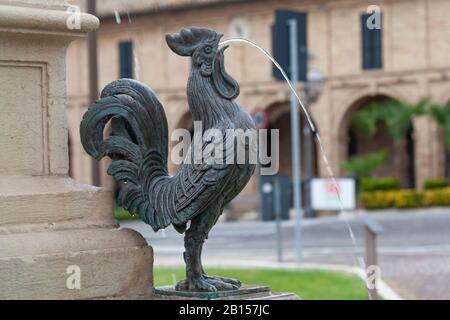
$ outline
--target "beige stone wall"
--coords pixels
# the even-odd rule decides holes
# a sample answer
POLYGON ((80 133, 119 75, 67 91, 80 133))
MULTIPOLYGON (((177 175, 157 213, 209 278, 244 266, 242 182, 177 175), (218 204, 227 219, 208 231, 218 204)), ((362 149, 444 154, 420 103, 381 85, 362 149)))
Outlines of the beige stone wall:
MULTIPOLYGON (((136 12, 149 11, 151 12, 163 10, 177 9, 181 6, 200 6, 210 4, 223 3, 230 2, 230 0, 97 0, 97 8, 98 16, 107 16, 112 14, 116 11, 124 13, 129 12, 136 12)), ((69 0, 70 3, 80 6, 85 12, 85 4, 86 0, 69 0)))
MULTIPOLYGON (((131 9, 131 23, 124 17, 119 26, 114 19, 103 19, 99 34, 100 88, 118 77, 118 41, 132 39, 134 43, 138 65, 136 77, 151 86, 157 93, 167 112, 170 129, 175 129, 187 110, 185 87, 189 70, 189 60, 171 53, 164 40, 164 33, 178 31, 181 27, 198 26, 210 27, 223 32, 226 38, 230 36, 230 22, 239 17, 246 19, 250 30, 249 37, 271 51, 271 30, 274 10, 280 8, 308 11, 308 44, 314 55, 313 66, 322 70, 328 77, 327 85, 320 99, 312 107, 313 117, 321 135, 325 149, 336 172, 342 174, 340 163, 347 158, 347 129, 352 112, 356 110, 355 106, 377 95, 383 95, 399 100, 413 103, 429 95, 437 102, 446 102, 450 97, 450 62, 448 58, 450 54, 449 32, 450 28, 450 2, 443 0, 404 0, 390 1, 332 0, 319 2, 303 0, 287 1, 259 1, 189 10, 135 16, 131 9), (383 17, 383 70, 362 71, 360 16, 372 4, 381 6, 383 17)), ((242 91, 239 101, 249 112, 259 107, 269 110, 273 105, 286 103, 289 98, 289 92, 286 85, 274 81, 271 75, 271 65, 261 53, 249 46, 233 45, 226 53, 227 71, 239 81, 242 91)), ((86 48, 83 41, 78 41, 70 47, 68 80, 69 86, 69 113, 74 142, 74 177, 85 182, 89 180, 89 162, 78 144, 76 132, 80 117, 87 101, 86 48)), ((443 141, 440 131, 429 118, 414 120, 415 166, 417 186, 421 186, 425 178, 444 175, 443 141)), ((321 161, 319 167, 321 175, 326 173, 321 161)))

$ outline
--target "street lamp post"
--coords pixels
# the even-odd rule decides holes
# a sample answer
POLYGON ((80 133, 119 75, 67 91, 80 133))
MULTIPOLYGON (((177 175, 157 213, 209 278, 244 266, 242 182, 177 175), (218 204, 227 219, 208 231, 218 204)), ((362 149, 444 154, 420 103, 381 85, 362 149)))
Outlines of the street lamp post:
MULTIPOLYGON (((302 217, 301 176, 301 142, 299 132, 299 107, 298 102, 294 93, 291 93, 290 106, 291 104, 291 125, 292 147, 292 166, 293 188, 293 193, 295 213, 295 249, 297 262, 302 262, 302 244, 301 221, 302 217)), ((298 73, 298 53, 297 20, 293 19, 287 20, 289 29, 290 59, 291 82, 295 89, 297 87, 299 74, 298 73)))
MULTIPOLYGON (((305 204, 304 213, 305 217, 314 217, 314 212, 311 205, 311 181, 313 177, 313 155, 314 151, 313 146, 313 139, 311 127, 307 121, 304 121, 304 126, 303 130, 305 151, 305 183, 304 187, 305 193, 305 204)), ((307 75, 307 80, 305 84, 305 99, 306 107, 309 113, 311 104, 315 103, 322 92, 326 79, 322 72, 316 68, 311 68, 307 75)))

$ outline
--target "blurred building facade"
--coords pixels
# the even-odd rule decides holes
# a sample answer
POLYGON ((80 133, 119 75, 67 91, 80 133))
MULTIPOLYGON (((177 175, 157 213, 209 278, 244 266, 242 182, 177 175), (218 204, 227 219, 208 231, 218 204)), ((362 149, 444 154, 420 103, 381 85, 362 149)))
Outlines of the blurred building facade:
MULTIPOLYGON (((381 126, 374 137, 368 138, 352 134, 349 127, 352 115, 372 102, 389 98, 413 104, 426 97, 431 97, 434 102, 444 104, 450 99, 450 0, 370 0, 281 0, 236 1, 204 0, 137 1, 97 0, 101 24, 98 35, 99 88, 101 88, 128 70, 120 65, 123 48, 132 48, 132 76, 146 83, 155 90, 166 111, 170 130, 177 128, 192 129, 185 91, 191 60, 177 56, 167 47, 164 34, 177 32, 183 27, 198 26, 212 28, 225 34, 224 38, 237 37, 249 38, 270 51, 272 47, 271 27, 274 22, 274 12, 278 9, 294 10, 307 13, 307 45, 312 57, 310 65, 326 75, 327 83, 319 99, 311 107, 311 113, 335 172, 340 175, 344 174, 340 164, 352 155, 385 149, 389 151, 389 159, 376 175, 399 177, 403 186, 420 188, 426 178, 445 176, 447 163, 443 133, 428 116, 414 118, 407 140, 400 144, 395 143, 381 126), (380 6, 382 15, 382 30, 377 46, 365 47, 361 20, 370 5, 380 6), (364 54, 377 54, 377 61, 373 66, 364 61, 364 54)), ((237 101, 249 111, 264 110, 269 118, 269 128, 280 129, 280 175, 291 175, 291 154, 289 100, 290 93, 286 84, 275 80, 272 74, 272 66, 266 57, 250 46, 233 44, 226 52, 227 71, 241 84, 241 94, 237 101)), ((86 40, 72 43, 68 56, 68 115, 70 130, 71 175, 81 182, 91 183, 91 161, 80 146, 78 130, 81 118, 88 104, 88 68, 86 40)), ((316 175, 327 176, 320 154, 314 154, 316 175)), ((101 170, 103 186, 114 186, 107 175, 104 161, 101 170)), ((258 186, 256 178, 245 190, 247 195, 256 193, 258 186)), ((84 0, 72 3, 84 5, 84 0)))

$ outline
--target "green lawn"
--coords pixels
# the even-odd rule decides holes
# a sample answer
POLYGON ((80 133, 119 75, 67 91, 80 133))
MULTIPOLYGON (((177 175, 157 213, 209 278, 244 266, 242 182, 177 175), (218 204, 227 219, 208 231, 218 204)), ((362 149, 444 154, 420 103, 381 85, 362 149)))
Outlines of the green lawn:
MULTIPOLYGON (((305 300, 328 300, 332 299, 343 300, 367 300, 367 294, 363 282, 357 277, 336 272, 320 271, 298 271, 274 269, 222 269, 213 268, 206 270, 208 274, 240 279, 244 284, 265 285, 269 285, 274 292, 290 292, 295 293, 305 300)), ((173 284, 174 274, 177 282, 184 279, 184 268, 155 268, 154 272, 155 286, 159 286, 173 284)))
POLYGON ((120 221, 133 220, 140 218, 137 216, 139 215, 131 215, 129 212, 122 208, 116 208, 114 212, 115 218, 120 221))

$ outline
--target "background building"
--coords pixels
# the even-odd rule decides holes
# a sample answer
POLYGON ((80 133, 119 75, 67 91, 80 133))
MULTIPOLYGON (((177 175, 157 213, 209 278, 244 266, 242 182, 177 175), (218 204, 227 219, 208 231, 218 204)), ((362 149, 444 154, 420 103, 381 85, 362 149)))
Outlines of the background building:
MULTIPOLYGON (((272 47, 272 31, 275 9, 296 10, 307 14, 307 46, 311 57, 310 65, 326 75, 327 83, 320 98, 311 106, 312 118, 317 127, 334 170, 338 175, 344 175, 341 164, 352 155, 383 149, 389 150, 389 161, 378 170, 377 175, 398 177, 404 187, 421 187, 426 178, 449 175, 445 168, 447 163, 443 133, 428 116, 414 117, 408 137, 402 144, 396 143, 380 125, 374 138, 368 138, 349 131, 352 114, 374 101, 392 99, 413 104, 426 97, 431 97, 435 103, 446 104, 450 99, 450 0, 422 0, 372 1, 350 0, 240 1, 208 0, 134 1, 98 0, 98 14, 102 20, 98 34, 99 84, 100 89, 115 78, 131 76, 151 86, 157 93, 166 111, 170 129, 181 128, 192 129, 185 91, 191 60, 176 55, 167 47, 164 34, 177 32, 182 27, 200 26, 212 28, 225 34, 225 38, 244 37, 252 40, 270 51, 272 47), (382 28, 374 39, 364 31, 365 15, 370 4, 381 7, 382 28)), ((268 116, 270 128, 280 129, 280 174, 289 176, 291 172, 291 148, 290 135, 289 90, 286 84, 275 80, 272 74, 272 66, 265 56, 250 46, 233 44, 226 52, 227 71, 241 84, 241 95, 237 101, 249 111, 264 110, 268 116)), ((89 102, 87 53, 86 40, 78 40, 71 45, 68 56, 68 114, 70 129, 71 174, 76 180, 91 184, 91 160, 84 152, 79 142, 79 124, 89 102)), ((245 191, 247 199, 256 199, 258 185, 256 177, 245 191)), ((326 171, 317 150, 314 156, 316 174, 326 176, 326 171)), ((102 163, 102 185, 112 187, 112 183, 102 163)), ((84 7, 84 2, 72 1, 84 7)))

